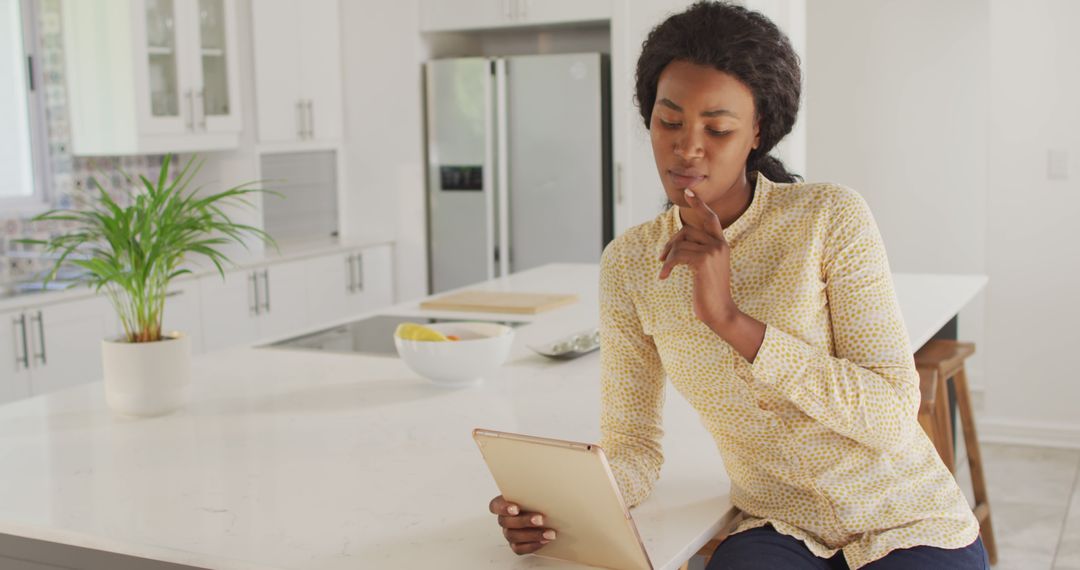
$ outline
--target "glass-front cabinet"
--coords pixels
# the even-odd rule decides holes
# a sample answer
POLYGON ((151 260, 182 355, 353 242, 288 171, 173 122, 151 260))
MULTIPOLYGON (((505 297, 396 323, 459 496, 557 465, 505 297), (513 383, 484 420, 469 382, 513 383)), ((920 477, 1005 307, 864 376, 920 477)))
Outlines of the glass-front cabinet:
POLYGON ((236 0, 80 0, 63 2, 68 79, 72 112, 73 147, 76 154, 133 154, 226 149, 237 147, 240 122, 237 68, 236 0))
POLYGON ((144 0, 146 72, 149 118, 146 129, 151 132, 181 132, 187 128, 184 124, 191 114, 190 101, 183 101, 189 93, 182 93, 180 81, 182 77, 177 25, 179 20, 177 8, 181 0, 144 0), (182 112, 183 103, 188 103, 187 116, 182 112))

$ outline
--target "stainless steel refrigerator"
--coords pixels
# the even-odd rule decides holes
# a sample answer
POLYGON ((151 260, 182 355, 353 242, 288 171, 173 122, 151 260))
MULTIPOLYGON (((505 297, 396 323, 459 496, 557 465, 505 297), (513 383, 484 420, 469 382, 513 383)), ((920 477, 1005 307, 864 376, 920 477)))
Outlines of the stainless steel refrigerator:
POLYGON ((554 262, 598 262, 603 248, 612 238, 611 169, 609 110, 610 89, 607 56, 595 53, 431 60, 425 64, 429 272, 432 294, 554 262))

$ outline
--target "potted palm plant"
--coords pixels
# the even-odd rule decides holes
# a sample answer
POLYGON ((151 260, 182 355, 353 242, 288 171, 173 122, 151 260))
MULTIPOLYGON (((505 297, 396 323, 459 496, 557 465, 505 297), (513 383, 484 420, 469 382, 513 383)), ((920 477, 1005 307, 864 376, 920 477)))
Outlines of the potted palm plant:
POLYGON ((186 265, 191 255, 208 258, 224 279, 224 264, 232 263, 220 248, 232 242, 246 246, 245 236, 274 242, 262 229, 232 221, 223 209, 231 205, 251 205, 246 198, 264 190, 249 182, 214 194, 188 187, 202 166, 202 161, 192 157, 173 179, 168 175, 173 156, 164 157, 156 182, 140 176, 138 182, 121 172, 136 191, 131 191, 127 205, 121 205, 98 183, 98 193, 89 208, 80 210, 53 210, 37 216, 32 220, 64 222, 74 229, 45 240, 19 240, 24 243, 42 246, 46 252, 55 255, 55 262, 45 280, 54 279, 60 267, 69 262, 84 271, 74 284, 84 284, 107 296, 123 328, 122 337, 102 340, 105 397, 111 409, 127 415, 152 416, 172 412, 186 403, 189 381, 190 338, 183 333, 166 333, 161 323, 169 284, 173 279, 191 272, 186 265))

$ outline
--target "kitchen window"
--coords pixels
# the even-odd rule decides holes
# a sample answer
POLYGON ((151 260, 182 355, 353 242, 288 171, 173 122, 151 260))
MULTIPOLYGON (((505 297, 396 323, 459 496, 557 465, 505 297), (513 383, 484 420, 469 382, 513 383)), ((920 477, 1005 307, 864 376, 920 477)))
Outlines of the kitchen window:
POLYGON ((0 133, 4 133, 0 138, 0 216, 31 215, 45 209, 48 204, 46 192, 46 149, 41 90, 36 88, 40 83, 40 76, 34 65, 37 41, 35 11, 33 0, 0 0, 0 133))

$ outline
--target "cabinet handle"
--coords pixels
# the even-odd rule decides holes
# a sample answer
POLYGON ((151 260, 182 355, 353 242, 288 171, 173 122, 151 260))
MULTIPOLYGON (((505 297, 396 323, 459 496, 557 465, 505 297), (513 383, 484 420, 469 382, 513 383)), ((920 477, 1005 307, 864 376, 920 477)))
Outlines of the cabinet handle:
POLYGON ((268 269, 264 269, 262 273, 264 285, 264 306, 265 312, 269 313, 271 309, 270 304, 270 291, 269 282, 268 269))
POLYGON ((26 315, 22 313, 18 319, 12 318, 12 324, 16 329, 15 333, 21 340, 22 352, 21 356, 17 356, 15 363, 15 370, 20 371, 19 365, 21 364, 23 370, 30 368, 29 351, 26 327, 26 315))
POLYGON ((31 326, 34 320, 37 320, 38 324, 38 337, 40 349, 40 353, 34 354, 34 360, 40 360, 41 365, 47 365, 44 327, 42 311, 37 311, 35 316, 31 317, 31 326))
POLYGON ((364 288, 364 281, 362 252, 355 255, 356 279, 356 292, 362 292, 364 288))
POLYGON ((189 113, 188 112, 187 129, 190 131, 194 131, 195 119, 195 113, 194 94, 193 90, 188 90, 185 95, 188 101, 189 113))
POLYGON ((346 288, 348 293, 352 293, 355 291, 354 282, 354 256, 350 255, 345 257, 346 270, 347 268, 346 279, 346 288))
POLYGON ((199 102, 198 109, 199 107, 199 119, 198 123, 201 130, 206 131, 207 126, 207 122, 205 104, 205 87, 196 92, 196 97, 199 102))
POLYGON ((308 126, 308 137, 313 139, 315 136, 315 128, 313 106, 313 100, 309 99, 307 102, 308 126))
POLYGON ((296 107, 297 115, 296 113, 297 125, 297 137, 300 139, 304 139, 306 131, 305 126, 305 117, 303 100, 297 100, 296 107))
POLYGON ((251 297, 252 301, 248 308, 251 315, 257 316, 260 314, 259 295, 259 290, 257 276, 256 272, 252 271, 248 277, 249 282, 251 283, 253 292, 251 297))

